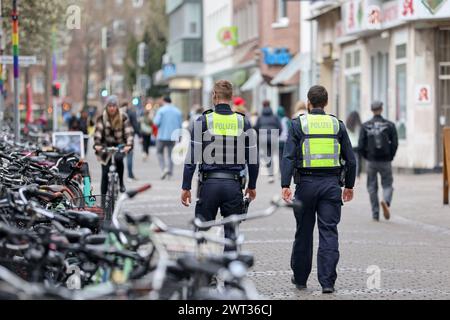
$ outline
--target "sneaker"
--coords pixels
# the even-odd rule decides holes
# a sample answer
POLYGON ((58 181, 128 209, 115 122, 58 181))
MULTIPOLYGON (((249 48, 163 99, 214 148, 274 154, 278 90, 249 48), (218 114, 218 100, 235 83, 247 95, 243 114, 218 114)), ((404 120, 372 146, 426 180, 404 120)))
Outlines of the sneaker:
POLYGON ((381 205, 383 210, 383 214, 386 220, 389 220, 390 218, 390 210, 389 206, 386 201, 381 201, 381 205))
POLYGON ((291 283, 295 285, 298 290, 303 290, 307 289, 307 286, 305 285, 301 285, 296 282, 294 276, 292 276, 291 279, 291 283))
POLYGON ((335 292, 335 289, 332 287, 325 287, 327 288, 323 288, 322 291, 323 294, 331 294, 335 292))
POLYGON ((161 180, 164 180, 168 177, 169 173, 168 171, 164 171, 164 172, 161 177, 161 180))

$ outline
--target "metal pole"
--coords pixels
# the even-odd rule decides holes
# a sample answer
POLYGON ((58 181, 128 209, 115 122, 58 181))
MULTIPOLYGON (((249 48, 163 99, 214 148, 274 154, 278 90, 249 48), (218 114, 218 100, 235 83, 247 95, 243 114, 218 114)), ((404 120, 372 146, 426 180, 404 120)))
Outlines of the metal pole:
POLYGON ((20 142, 20 113, 19 108, 20 90, 19 67, 19 17, 18 13, 17 4, 18 0, 13 0, 13 10, 12 14, 13 32, 13 36, 12 40, 13 46, 14 68, 14 130, 15 142, 20 142))

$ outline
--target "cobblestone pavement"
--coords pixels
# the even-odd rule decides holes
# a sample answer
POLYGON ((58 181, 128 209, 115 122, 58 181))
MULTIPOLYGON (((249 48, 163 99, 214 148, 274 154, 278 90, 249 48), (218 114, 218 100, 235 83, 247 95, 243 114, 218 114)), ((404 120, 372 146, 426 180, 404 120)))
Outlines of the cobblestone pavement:
MULTIPOLYGON (((244 223, 241 228, 247 240, 244 249, 255 253, 256 264, 250 275, 264 298, 273 299, 450 299, 450 208, 442 205, 442 177, 436 174, 395 176, 395 192, 392 207, 392 220, 376 223, 371 220, 369 201, 365 185, 366 179, 363 175, 356 189, 356 197, 354 201, 343 208, 340 230, 340 248, 341 256, 338 268, 337 292, 333 295, 323 296, 318 285, 315 260, 307 291, 298 292, 291 283, 290 256, 295 230, 295 222, 291 209, 282 209, 269 218, 244 223), (378 271, 380 276, 379 286, 372 280, 378 271)), ((149 182, 154 186, 151 191, 126 205, 128 212, 154 214, 171 226, 189 227, 189 222, 193 217, 193 208, 184 208, 179 201, 181 184, 182 167, 177 166, 173 181, 160 181, 160 172, 153 149, 150 159, 144 163, 140 151, 136 150, 134 163, 135 173, 139 181, 126 183, 129 189, 149 182)), ((251 211, 261 211, 269 206, 270 199, 280 191, 278 182, 272 185, 267 183, 267 178, 262 176, 258 184, 258 200, 251 205, 251 211)), ((100 175, 100 168, 91 153, 88 157, 97 193, 99 191, 100 175)), ((318 238, 316 229, 315 238, 315 255, 317 251, 318 238)))

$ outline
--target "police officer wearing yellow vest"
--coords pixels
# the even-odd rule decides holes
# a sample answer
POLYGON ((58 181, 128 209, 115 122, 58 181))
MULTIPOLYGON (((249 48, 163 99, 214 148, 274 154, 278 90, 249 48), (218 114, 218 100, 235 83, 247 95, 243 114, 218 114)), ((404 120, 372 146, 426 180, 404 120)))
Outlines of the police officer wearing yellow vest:
MULTIPOLYGON (((210 221, 215 220, 219 209, 223 217, 242 213, 244 209, 244 196, 242 191, 245 187, 243 172, 248 164, 249 180, 245 195, 253 201, 256 197, 256 186, 259 169, 256 134, 243 114, 233 112, 230 107, 233 94, 233 88, 230 82, 222 80, 215 84, 213 92, 213 102, 216 109, 207 111, 195 121, 191 133, 191 145, 186 160, 184 171, 181 201, 184 206, 189 206, 192 200, 191 189, 192 178, 199 163, 199 178, 200 182, 195 212, 196 217, 204 221, 210 221)), ((233 230, 225 226, 225 237, 230 238, 234 237, 233 230)), ((233 248, 224 248, 228 250, 233 248)))
POLYGON ((296 185, 295 199, 302 202, 303 207, 294 210, 296 221, 296 231, 291 260, 291 267, 293 271, 292 282, 299 290, 307 288, 307 281, 311 272, 313 255, 313 232, 317 215, 317 220, 319 232, 319 247, 317 257, 318 279, 324 293, 334 293, 337 276, 336 270, 339 259, 338 230, 337 226, 340 221, 342 201, 347 202, 353 200, 353 190, 356 172, 356 161, 348 135, 344 124, 332 115, 327 115, 324 110, 328 103, 328 94, 325 88, 321 86, 313 86, 308 93, 308 107, 309 113, 293 120, 285 147, 282 169, 282 198, 288 202, 292 202, 292 192, 290 188, 292 176, 296 185), (340 179, 345 175, 345 180, 340 179))

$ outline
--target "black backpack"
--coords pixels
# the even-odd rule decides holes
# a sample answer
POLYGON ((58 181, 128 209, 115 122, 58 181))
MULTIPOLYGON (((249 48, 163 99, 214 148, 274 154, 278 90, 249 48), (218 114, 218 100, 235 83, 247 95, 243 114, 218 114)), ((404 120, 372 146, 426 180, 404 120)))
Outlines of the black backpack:
POLYGON ((367 132, 367 148, 368 154, 376 158, 387 158, 391 157, 391 141, 389 137, 389 122, 384 122, 374 121, 366 124, 365 128, 367 132))

